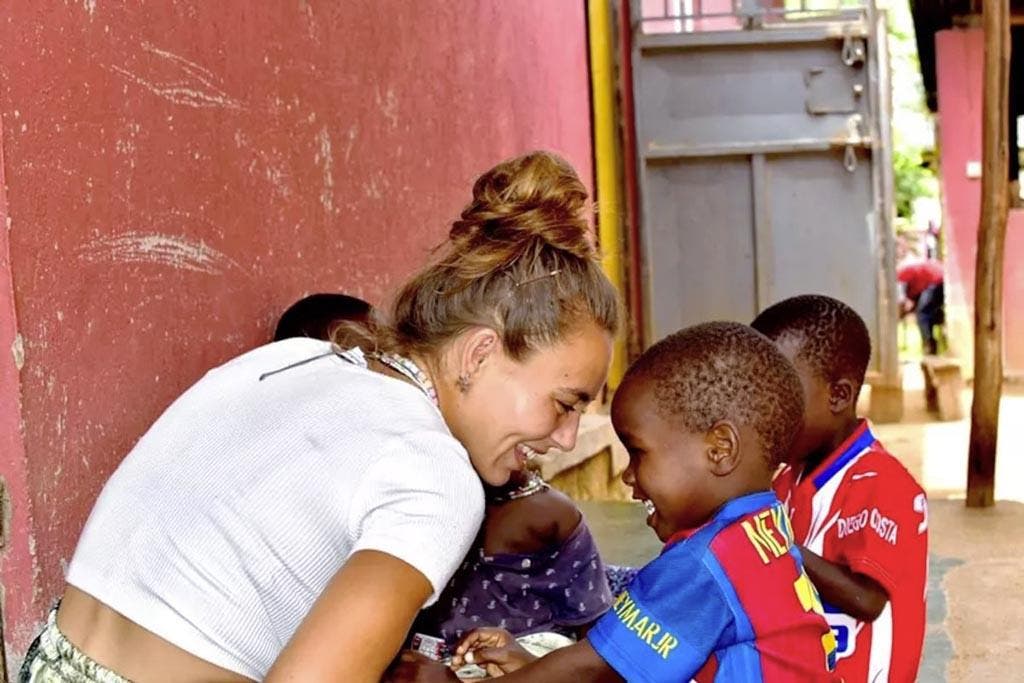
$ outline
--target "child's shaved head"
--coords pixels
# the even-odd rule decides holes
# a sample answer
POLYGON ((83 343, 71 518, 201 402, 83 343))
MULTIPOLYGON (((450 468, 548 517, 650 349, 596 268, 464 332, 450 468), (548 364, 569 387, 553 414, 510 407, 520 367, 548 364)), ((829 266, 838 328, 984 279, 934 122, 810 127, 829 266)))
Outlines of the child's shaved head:
POLYGON ((847 378, 859 387, 863 383, 871 352, 870 337, 864 321, 852 308, 840 301, 824 295, 801 295, 784 300, 764 310, 752 323, 752 327, 776 342, 789 338, 797 344, 799 350, 796 357, 828 383, 847 378))
POLYGON ((718 421, 727 419, 749 427, 757 434, 767 458, 773 466, 784 458, 800 426, 803 409, 803 394, 799 379, 792 366, 769 339, 744 324, 725 322, 711 322, 684 329, 663 339, 646 351, 630 368, 624 380, 635 377, 653 382, 656 405, 663 418, 680 421, 688 432, 706 432, 718 421))

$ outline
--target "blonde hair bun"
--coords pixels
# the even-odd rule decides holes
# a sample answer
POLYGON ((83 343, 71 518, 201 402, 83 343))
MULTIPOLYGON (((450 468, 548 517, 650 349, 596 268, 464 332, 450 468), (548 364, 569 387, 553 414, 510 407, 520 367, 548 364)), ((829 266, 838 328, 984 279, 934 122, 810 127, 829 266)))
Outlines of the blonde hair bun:
POLYGON ((489 327, 500 333, 504 349, 513 360, 521 360, 532 351, 555 342, 588 320, 613 334, 619 325, 618 294, 603 272, 588 221, 588 198, 585 186, 566 160, 543 150, 504 161, 480 176, 473 186, 473 198, 452 225, 448 237, 434 253, 433 261, 407 281, 394 299, 389 325, 378 334, 379 347, 404 353, 433 354, 464 331, 475 326, 489 327))
POLYGON ((539 240, 555 248, 585 259, 596 259, 597 253, 588 218, 589 204, 587 190, 571 165, 561 157, 547 151, 535 151, 503 162, 480 176, 474 184, 472 201, 463 209, 460 219, 453 223, 449 236, 452 246, 459 251, 488 245, 492 248, 503 242, 511 257, 524 253, 539 240))

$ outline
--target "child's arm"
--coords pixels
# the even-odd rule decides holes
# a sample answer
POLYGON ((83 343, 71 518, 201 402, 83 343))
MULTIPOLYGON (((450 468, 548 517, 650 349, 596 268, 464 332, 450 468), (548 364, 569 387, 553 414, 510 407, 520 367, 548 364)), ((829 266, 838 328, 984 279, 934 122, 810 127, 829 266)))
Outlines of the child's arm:
MULTIPOLYGON (((584 681, 595 683, 623 683, 624 679, 601 658, 585 639, 573 645, 555 651, 541 658, 534 659, 523 667, 501 676, 503 683, 534 683, 539 680, 548 683, 577 683, 584 681)), ((438 663, 416 655, 404 655, 387 674, 384 680, 390 683, 441 683, 459 680, 451 670, 438 663)), ((474 663, 483 665, 487 663, 481 660, 474 663)))
POLYGON ((514 636, 507 630, 494 627, 482 627, 472 631, 459 642, 452 657, 451 666, 456 670, 467 664, 475 664, 484 668, 490 677, 498 677, 519 669, 538 658, 519 645, 514 636))
POLYGON ((457 668, 469 663, 483 667, 492 678, 500 676, 511 682, 523 680, 566 681, 619 681, 623 680, 590 645, 588 641, 582 640, 573 645, 556 650, 542 657, 536 657, 520 646, 512 634, 500 628, 481 628, 470 632, 458 645, 452 659, 452 667, 457 668), (521 671, 521 678, 509 675, 521 671), (565 651, 571 651, 567 655, 554 657, 565 651))
POLYGON ((540 681, 555 683, 578 683, 582 681, 597 683, 621 683, 625 680, 596 652, 587 640, 582 640, 573 645, 554 651, 501 678, 504 683, 526 683, 540 681))
POLYGON ((804 566, 808 575, 823 599, 859 621, 872 622, 880 615, 889 598, 884 588, 877 582, 868 576, 851 571, 848 567, 828 561, 805 547, 800 545, 804 566))
MULTIPOLYGON (((473 663, 492 671, 488 664, 495 665, 503 672, 502 679, 504 683, 527 683, 531 681, 543 681, 553 683, 577 683, 581 681, 592 681, 596 683, 620 683, 624 680, 593 648, 586 639, 573 645, 556 650, 540 658, 534 657, 524 650, 509 634, 504 647, 483 647, 475 650, 467 637, 458 649, 464 652, 462 645, 469 644, 468 650, 474 654, 473 663)), ((467 661, 464 653, 460 659, 467 661)))

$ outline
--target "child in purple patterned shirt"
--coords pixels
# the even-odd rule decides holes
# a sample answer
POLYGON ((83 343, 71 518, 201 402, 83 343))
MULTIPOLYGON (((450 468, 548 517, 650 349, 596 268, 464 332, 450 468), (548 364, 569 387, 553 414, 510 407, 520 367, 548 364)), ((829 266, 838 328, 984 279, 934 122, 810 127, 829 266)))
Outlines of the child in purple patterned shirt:
POLYGON ((557 632, 575 639, 585 634, 588 627, 610 607, 612 597, 605 568, 589 530, 579 510, 567 496, 553 489, 536 473, 528 471, 505 487, 488 490, 485 521, 478 540, 436 604, 422 614, 412 631, 441 637, 452 648, 466 632, 481 626, 499 626, 518 636, 544 632, 557 632))

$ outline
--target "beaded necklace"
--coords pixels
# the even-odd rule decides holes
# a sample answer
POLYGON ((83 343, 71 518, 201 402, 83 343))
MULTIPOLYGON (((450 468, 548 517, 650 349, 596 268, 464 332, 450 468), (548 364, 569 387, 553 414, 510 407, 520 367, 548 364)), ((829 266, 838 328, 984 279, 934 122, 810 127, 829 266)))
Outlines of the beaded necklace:
POLYGON ((434 405, 439 408, 439 402, 435 386, 429 377, 415 362, 408 358, 400 355, 384 352, 375 352, 367 355, 368 356, 408 379, 427 396, 434 405))
POLYGON ((501 488, 496 491, 488 493, 487 500, 490 503, 503 503, 527 497, 545 490, 549 489, 550 485, 536 472, 530 470, 526 472, 526 481, 515 488, 501 488))

